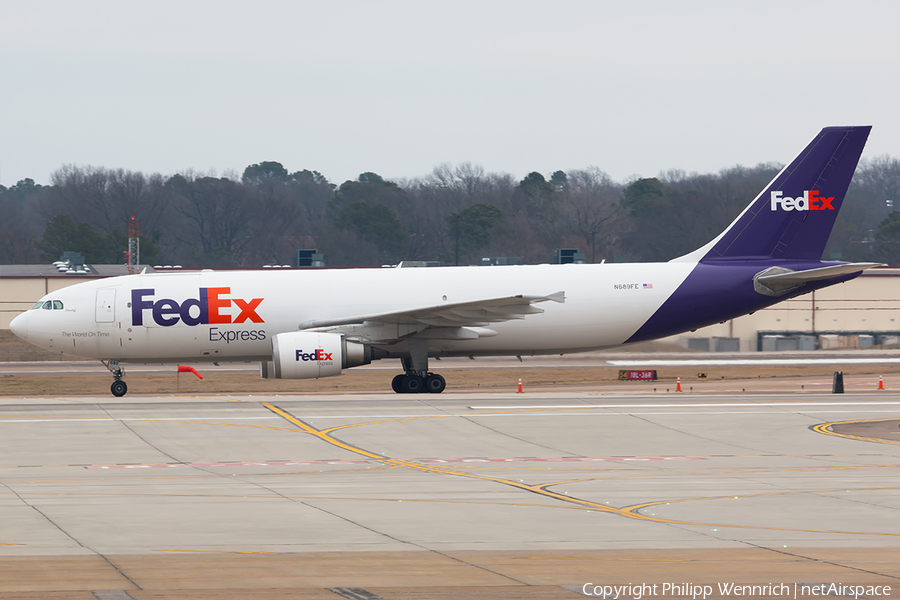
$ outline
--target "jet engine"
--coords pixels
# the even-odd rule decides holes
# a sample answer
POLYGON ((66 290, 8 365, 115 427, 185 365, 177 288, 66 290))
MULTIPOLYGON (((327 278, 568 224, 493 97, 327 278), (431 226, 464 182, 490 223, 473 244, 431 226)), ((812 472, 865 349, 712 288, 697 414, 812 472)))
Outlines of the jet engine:
POLYGON ((273 354, 273 361, 260 362, 261 376, 265 378, 294 379, 318 378, 339 375, 343 369, 368 364, 372 362, 372 347, 364 344, 348 341, 341 334, 298 331, 276 335, 272 338, 273 354))

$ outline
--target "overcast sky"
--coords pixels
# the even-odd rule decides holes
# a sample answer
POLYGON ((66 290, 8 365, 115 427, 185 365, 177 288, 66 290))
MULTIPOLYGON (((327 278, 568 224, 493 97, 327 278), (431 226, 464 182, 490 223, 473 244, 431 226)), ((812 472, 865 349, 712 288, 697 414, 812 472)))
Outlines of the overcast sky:
POLYGON ((672 168, 702 172, 768 161, 788 162, 824 125, 873 124, 865 156, 900 153, 900 1, 604 2, 597 1, 293 2, 162 1, 118 2, 84 0, 77 2, 5 2, 0 11, 0 183, 8 186, 27 176, 43 184, 64 163, 172 174, 190 169, 221 174, 265 160, 280 161, 288 170, 315 169, 337 184, 370 170, 390 179, 428 174, 436 164, 468 162, 516 176, 596 166, 620 181, 633 175, 653 176, 672 168))

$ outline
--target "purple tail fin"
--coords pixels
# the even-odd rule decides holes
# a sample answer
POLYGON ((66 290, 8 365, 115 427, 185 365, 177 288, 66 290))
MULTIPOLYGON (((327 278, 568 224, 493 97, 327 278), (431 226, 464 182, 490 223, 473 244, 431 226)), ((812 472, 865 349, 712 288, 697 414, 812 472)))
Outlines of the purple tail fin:
POLYGON ((871 126, 825 127, 790 164, 782 170, 745 211, 718 238, 702 249, 702 260, 728 259, 758 257, 763 258, 820 260, 870 131, 871 126))

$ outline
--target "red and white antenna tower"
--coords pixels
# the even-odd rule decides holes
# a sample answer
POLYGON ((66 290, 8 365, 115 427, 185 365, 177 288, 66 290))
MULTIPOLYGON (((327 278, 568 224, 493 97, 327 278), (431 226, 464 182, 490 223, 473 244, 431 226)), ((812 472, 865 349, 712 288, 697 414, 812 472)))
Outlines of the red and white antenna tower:
POLYGON ((128 248, 125 254, 127 269, 129 274, 134 274, 138 272, 140 244, 139 239, 139 223, 133 215, 128 223, 128 248))

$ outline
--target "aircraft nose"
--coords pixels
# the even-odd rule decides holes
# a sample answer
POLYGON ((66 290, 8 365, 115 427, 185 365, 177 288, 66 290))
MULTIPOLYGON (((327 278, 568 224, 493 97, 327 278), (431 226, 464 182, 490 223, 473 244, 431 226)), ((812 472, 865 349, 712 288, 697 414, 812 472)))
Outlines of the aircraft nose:
POLYGON ((23 340, 27 340, 28 333, 27 326, 27 313, 23 313, 15 317, 10 324, 10 329, 14 335, 23 340))

